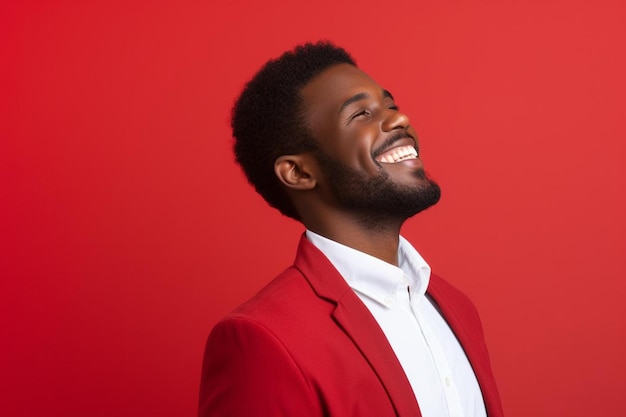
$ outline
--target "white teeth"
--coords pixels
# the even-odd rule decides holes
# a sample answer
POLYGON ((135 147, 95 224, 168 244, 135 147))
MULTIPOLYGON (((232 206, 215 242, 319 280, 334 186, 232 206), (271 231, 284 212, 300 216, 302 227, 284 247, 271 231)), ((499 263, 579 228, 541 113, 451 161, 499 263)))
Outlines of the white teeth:
POLYGON ((417 153, 416 149, 412 146, 403 146, 401 147, 395 148, 385 153, 380 157, 378 158, 379 162, 388 163, 393 163, 398 162, 405 159, 412 159, 417 157, 417 153))

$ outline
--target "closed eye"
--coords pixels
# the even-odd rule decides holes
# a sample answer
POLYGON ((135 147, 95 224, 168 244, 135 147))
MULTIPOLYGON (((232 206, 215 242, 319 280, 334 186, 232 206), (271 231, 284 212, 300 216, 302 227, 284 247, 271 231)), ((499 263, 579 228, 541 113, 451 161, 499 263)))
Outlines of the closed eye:
POLYGON ((362 110, 354 114, 350 117, 350 120, 353 120, 359 117, 366 116, 368 116, 372 113, 368 110, 362 110))

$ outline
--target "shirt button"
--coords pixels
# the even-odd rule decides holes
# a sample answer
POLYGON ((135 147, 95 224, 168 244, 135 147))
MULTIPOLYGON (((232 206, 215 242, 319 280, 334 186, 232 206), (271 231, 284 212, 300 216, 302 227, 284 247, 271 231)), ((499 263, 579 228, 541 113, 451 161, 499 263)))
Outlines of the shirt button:
POLYGON ((384 297, 383 301, 386 306, 391 306, 393 303, 393 298, 390 296, 388 295, 384 297))
POLYGON ((445 383, 447 387, 450 387, 450 379, 449 377, 445 377, 445 383))

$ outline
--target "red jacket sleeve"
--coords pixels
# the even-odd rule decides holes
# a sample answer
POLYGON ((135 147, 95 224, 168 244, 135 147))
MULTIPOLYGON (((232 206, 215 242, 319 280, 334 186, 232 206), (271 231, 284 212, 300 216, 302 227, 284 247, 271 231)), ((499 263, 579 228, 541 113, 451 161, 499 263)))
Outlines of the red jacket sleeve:
POLYGON ((201 379, 199 413, 199 417, 244 417, 319 416, 323 415, 322 408, 314 389, 308 382, 288 352, 278 339, 260 324, 244 318, 231 317, 224 320, 216 325, 209 336, 205 352, 201 379))

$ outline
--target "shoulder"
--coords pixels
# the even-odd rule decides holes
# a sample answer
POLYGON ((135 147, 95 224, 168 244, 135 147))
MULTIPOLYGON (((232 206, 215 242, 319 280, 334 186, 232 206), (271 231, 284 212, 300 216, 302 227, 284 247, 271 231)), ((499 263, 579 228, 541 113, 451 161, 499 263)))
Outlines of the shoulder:
POLYGON ((463 292, 448 281, 439 276, 435 274, 431 274, 428 290, 428 292, 436 294, 440 297, 444 297, 452 299, 459 302, 466 303, 473 306, 471 299, 463 292))
POLYGON ((428 289, 428 293, 447 319, 464 323, 479 328, 482 332, 482 327, 477 309, 471 299, 463 292, 446 280, 432 273, 428 289))
POLYGON ((270 282, 256 294, 224 317, 215 325, 211 332, 209 339, 209 345, 219 342, 232 341, 234 333, 239 338, 245 337, 273 339, 288 346, 292 350, 311 334, 323 334, 335 326, 331 316, 336 304, 318 296, 305 276, 296 267, 289 267, 270 282))
POLYGON ((305 310, 320 301, 315 294, 305 276, 296 268, 292 266, 285 270, 261 289, 251 298, 244 302, 227 315, 223 320, 249 320, 260 323, 266 323, 269 327, 272 322, 286 318, 293 320, 293 314, 300 310, 305 310))

